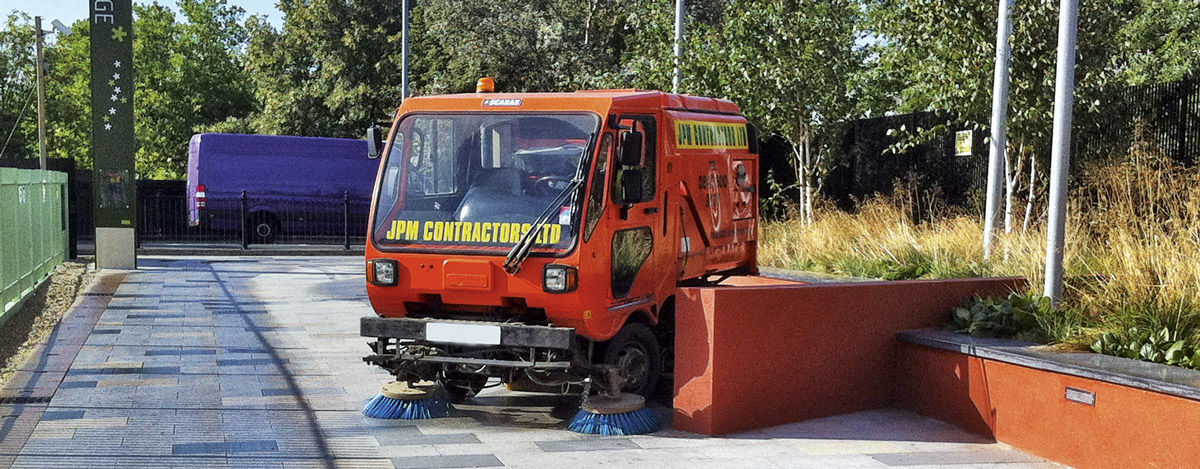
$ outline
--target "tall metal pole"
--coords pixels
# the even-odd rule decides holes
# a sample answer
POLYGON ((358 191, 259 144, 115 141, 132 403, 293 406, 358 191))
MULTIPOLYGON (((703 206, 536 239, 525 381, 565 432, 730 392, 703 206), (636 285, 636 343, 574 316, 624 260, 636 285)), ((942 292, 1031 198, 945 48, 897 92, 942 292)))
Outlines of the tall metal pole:
POLYGON ((682 70, 684 31, 684 23, 686 4, 686 0, 676 0, 675 23, 674 60, 673 93, 679 93, 682 81, 682 70))
POLYGON ((1002 194, 1007 145, 1006 131, 1009 85, 1009 70, 1011 55, 1010 37, 1012 33, 1011 11, 1015 0, 999 0, 992 105, 990 146, 983 239, 984 258, 990 257, 992 250, 1000 212, 999 207, 1002 194))
POLYGON ((1049 206, 1049 224, 1046 253, 1046 270, 1043 294, 1057 303, 1061 298, 1063 283, 1063 253, 1066 223, 1067 188, 1070 156, 1071 130, 1074 100, 1074 73, 1078 8, 1078 0, 1060 0, 1059 37, 1057 60, 1056 84, 1051 164, 1049 206))
POLYGON ((409 44, 409 8, 409 0, 401 0, 402 12, 402 101, 410 96, 409 81, 409 59, 410 55, 409 44))
POLYGON ((41 170, 47 170, 46 130, 45 132, 46 121, 45 98, 45 64, 43 51, 43 47, 45 32, 42 28, 42 18, 36 15, 35 19, 36 41, 36 75, 38 119, 39 166, 41 170))

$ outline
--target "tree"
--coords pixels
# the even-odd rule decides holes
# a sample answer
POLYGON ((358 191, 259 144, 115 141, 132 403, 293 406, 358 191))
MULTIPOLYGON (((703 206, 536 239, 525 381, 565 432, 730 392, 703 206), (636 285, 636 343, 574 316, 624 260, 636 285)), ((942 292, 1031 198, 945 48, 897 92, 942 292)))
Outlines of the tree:
MULTIPOLYGON (((862 59, 855 42, 860 15, 857 3, 852 0, 751 0, 698 2, 689 6, 684 60, 682 92, 728 98, 737 103, 749 119, 760 128, 763 136, 782 137, 791 147, 803 220, 812 221, 813 201, 832 156, 830 149, 813 145, 819 135, 835 129, 837 124, 852 116, 855 102, 848 86, 862 59)), ((672 69, 673 15, 670 1, 657 1, 644 5, 633 23, 638 28, 624 70, 635 85, 669 90, 672 69)))
MULTIPOLYGON (((994 2, 963 2, 952 0, 927 0, 920 2, 897 0, 869 2, 867 11, 871 32, 879 38, 871 47, 871 52, 879 57, 876 75, 904 78, 893 91, 901 112, 930 111, 950 111, 948 120, 930 129, 905 129, 901 136, 910 143, 918 143, 936 135, 944 135, 953 125, 987 129, 990 105, 994 49, 996 6, 994 2)), ((1008 128, 1009 156, 1015 147, 1032 159, 1030 170, 1035 171, 1037 155, 1048 152, 1052 127, 1058 20, 1057 3, 1048 1, 1017 2, 1013 15, 1012 57, 1008 128)), ((1082 126, 1102 111, 1102 98, 1107 86, 1116 81, 1121 45, 1118 33, 1123 24, 1137 9, 1137 0, 1115 0, 1104 2, 1083 2, 1079 14, 1075 96, 1078 104, 1075 121, 1082 126)), ((1010 181, 1019 167, 1007 156, 1010 181)), ((1015 183, 1008 183, 1010 201, 1017 187, 1015 183)))
POLYGON ((349 2, 333 0, 281 0, 278 5, 287 19, 281 31, 258 19, 249 20, 250 40, 247 49, 246 68, 252 74, 260 109, 249 120, 248 126, 259 133, 338 137, 358 137, 366 126, 390 115, 400 102, 401 2, 380 0, 349 2))
POLYGON ((463 2, 455 0, 423 0, 414 12, 416 88, 426 94, 472 91, 477 77, 492 76, 502 91, 563 91, 596 87, 617 69, 625 43, 628 2, 607 0, 501 0, 490 2, 463 2))
POLYGON ((36 133, 30 135, 24 123, 36 119, 34 51, 34 31, 30 17, 22 13, 13 13, 7 17, 4 29, 0 33, 0 149, 0 156, 9 157, 16 155, 36 155, 36 133), (31 141, 35 153, 26 152, 31 141))
POLYGON ((1200 6, 1193 0, 1142 0, 1142 10, 1120 29, 1119 36, 1125 49, 1121 71, 1123 79, 1130 84, 1135 85, 1179 80, 1196 72, 1200 67, 1200 6))
MULTIPOLYGON (((135 133, 138 140, 137 169, 142 178, 175 179, 185 177, 188 143, 192 134, 229 119, 248 115, 255 106, 249 77, 240 64, 240 52, 248 35, 240 22, 245 10, 227 5, 226 0, 179 0, 177 5, 185 21, 178 21, 173 10, 157 3, 135 5, 134 37, 135 109, 135 133)), ((77 159, 81 167, 91 167, 90 150, 91 108, 89 30, 87 20, 73 24, 73 35, 58 38, 46 50, 51 67, 47 79, 48 146, 51 156, 77 159)))
POLYGON ((139 173, 154 178, 182 178, 186 170, 187 146, 192 134, 228 118, 248 115, 255 106, 249 78, 239 62, 238 51, 247 38, 246 28, 239 23, 245 12, 241 8, 227 5, 225 0, 179 0, 178 5, 186 21, 177 22, 173 11, 156 3, 135 6, 136 15, 134 51, 136 88, 135 93, 136 132, 139 145, 137 153, 139 173))

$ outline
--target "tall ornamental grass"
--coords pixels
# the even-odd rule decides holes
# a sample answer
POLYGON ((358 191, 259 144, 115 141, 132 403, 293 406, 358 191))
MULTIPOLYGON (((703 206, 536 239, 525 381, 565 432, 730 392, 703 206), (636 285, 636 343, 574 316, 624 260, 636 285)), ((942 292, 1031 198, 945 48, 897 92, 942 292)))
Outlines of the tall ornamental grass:
MULTIPOLYGON (((1109 161, 1090 165, 1077 174, 1070 200, 1065 257, 1066 283, 1062 307, 1039 319, 1046 339, 1069 347, 1082 349, 1106 332, 1123 333, 1132 328, 1169 332, 1171 340, 1186 340, 1191 346, 1200 346, 1200 168, 1183 166, 1142 145, 1135 145, 1127 154, 1109 161)), ((763 226, 760 256, 762 263, 778 267, 887 279, 942 278, 1021 275, 1031 281, 1031 293, 1041 293, 1045 252, 1045 207, 1039 207, 1033 212, 1043 214, 1028 230, 1001 234, 992 257, 984 262, 981 241, 981 216, 976 212, 952 208, 899 191, 895 196, 878 196, 862 202, 853 214, 830 208, 821 209, 812 225, 796 220, 769 222, 763 226), (920 221, 912 214, 921 213, 925 219, 920 221)))

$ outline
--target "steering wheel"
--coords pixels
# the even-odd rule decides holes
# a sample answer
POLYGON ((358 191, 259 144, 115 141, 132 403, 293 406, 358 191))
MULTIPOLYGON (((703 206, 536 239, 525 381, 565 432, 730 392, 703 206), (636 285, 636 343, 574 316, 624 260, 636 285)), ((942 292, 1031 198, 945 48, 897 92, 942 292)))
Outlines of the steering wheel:
POLYGON ((535 180, 532 187, 533 192, 537 195, 548 196, 555 195, 569 184, 571 179, 567 177, 551 175, 541 177, 535 180))

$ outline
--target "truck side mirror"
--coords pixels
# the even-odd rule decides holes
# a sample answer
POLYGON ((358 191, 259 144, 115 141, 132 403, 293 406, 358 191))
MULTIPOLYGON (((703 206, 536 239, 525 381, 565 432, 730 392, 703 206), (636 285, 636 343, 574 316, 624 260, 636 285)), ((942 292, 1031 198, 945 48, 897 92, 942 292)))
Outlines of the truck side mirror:
POLYGON ((641 162, 643 147, 643 137, 642 133, 635 131, 629 131, 622 134, 620 149, 620 154, 618 160, 622 166, 629 167, 640 166, 641 162))
POLYGON ((374 159, 379 158, 382 151, 383 144, 382 133, 378 125, 372 125, 367 128, 366 134, 368 146, 368 154, 369 158, 374 159))
POLYGON ((615 194, 617 203, 622 204, 631 204, 643 201, 644 176, 643 169, 639 167, 628 167, 620 170, 618 174, 620 181, 618 187, 621 193, 615 194))

